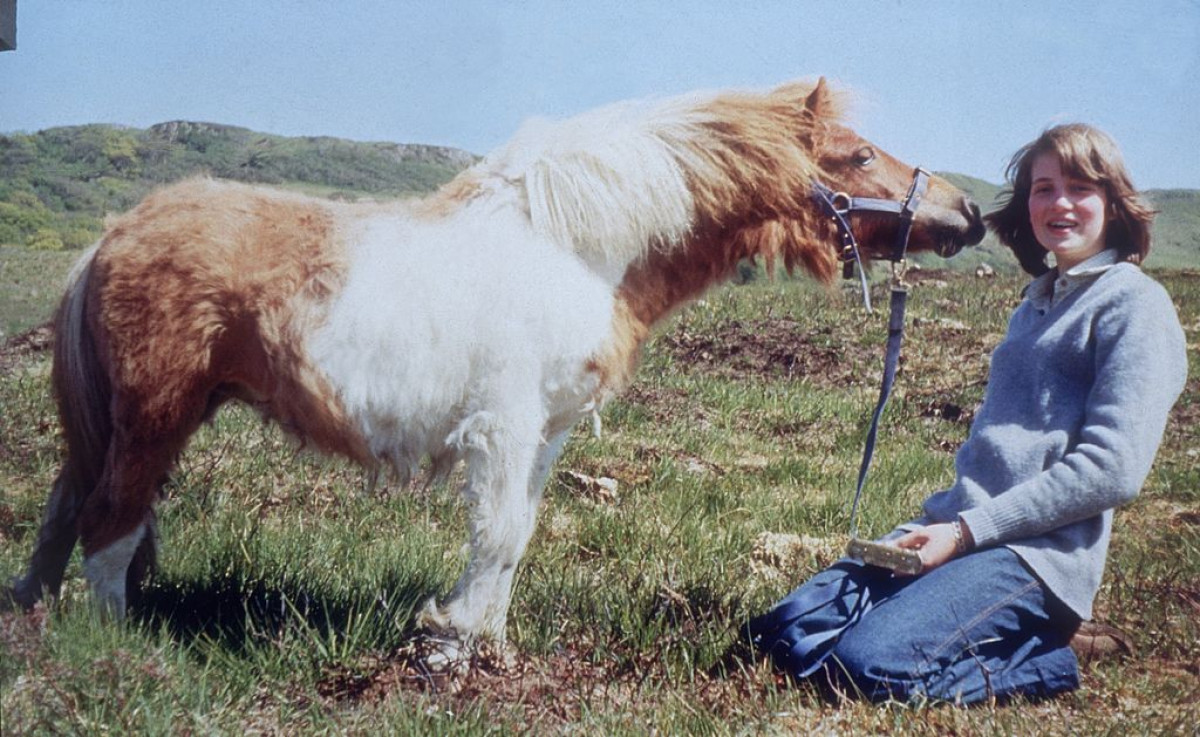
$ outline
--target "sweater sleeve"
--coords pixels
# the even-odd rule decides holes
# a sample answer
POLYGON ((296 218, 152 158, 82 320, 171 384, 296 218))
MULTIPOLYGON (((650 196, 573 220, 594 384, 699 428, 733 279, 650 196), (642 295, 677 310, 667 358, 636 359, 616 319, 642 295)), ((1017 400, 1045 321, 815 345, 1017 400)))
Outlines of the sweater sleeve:
POLYGON ((1135 497, 1148 475, 1163 434, 1170 409, 1181 392, 1187 375, 1186 342, 1174 308, 1165 290, 1155 283, 1152 289, 1124 294, 1096 318, 1093 336, 1095 343, 1095 379, 1087 397, 1082 427, 1072 448, 1040 473, 960 514, 980 547, 1039 535, 1119 506, 1135 497))

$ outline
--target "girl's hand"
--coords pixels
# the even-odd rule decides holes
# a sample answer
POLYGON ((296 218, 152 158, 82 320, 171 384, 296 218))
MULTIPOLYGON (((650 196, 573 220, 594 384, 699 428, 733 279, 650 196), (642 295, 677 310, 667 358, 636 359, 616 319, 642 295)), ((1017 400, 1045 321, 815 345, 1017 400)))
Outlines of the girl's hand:
POLYGON ((893 541, 897 547, 918 550, 923 564, 922 573, 927 573, 955 557, 958 553, 953 523, 940 523, 916 529, 893 541))

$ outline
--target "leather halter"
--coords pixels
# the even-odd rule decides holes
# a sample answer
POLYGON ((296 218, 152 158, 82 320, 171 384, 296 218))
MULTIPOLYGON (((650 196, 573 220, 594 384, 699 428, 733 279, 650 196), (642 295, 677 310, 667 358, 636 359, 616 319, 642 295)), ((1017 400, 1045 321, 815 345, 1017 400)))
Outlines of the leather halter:
POLYGON ((853 196, 833 190, 817 179, 812 181, 812 196, 837 228, 839 240, 839 260, 843 263, 843 278, 852 278, 854 262, 859 263, 864 292, 864 298, 868 311, 871 309, 858 244, 848 220, 849 215, 864 212, 888 213, 896 215, 900 220, 893 248, 887 259, 898 265, 904 261, 915 214, 927 189, 930 173, 918 166, 913 172, 913 179, 907 194, 902 201, 853 196))

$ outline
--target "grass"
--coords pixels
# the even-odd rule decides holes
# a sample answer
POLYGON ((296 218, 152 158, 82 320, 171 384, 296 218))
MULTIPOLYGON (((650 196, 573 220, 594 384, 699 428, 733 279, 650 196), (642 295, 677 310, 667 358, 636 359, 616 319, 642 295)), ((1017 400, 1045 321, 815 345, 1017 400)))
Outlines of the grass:
POLYGON ((62 291, 67 271, 80 255, 80 251, 33 251, 20 247, 0 245, 0 341, 10 338, 50 319, 62 291))
MULTIPOLYGON (((886 317, 863 314, 850 287, 827 290, 787 279, 718 290, 668 323, 649 346, 635 385, 605 409, 600 437, 581 425, 551 479, 534 539, 520 572, 510 617, 511 660, 481 660, 471 675, 448 682, 423 675, 411 656, 414 610, 430 595, 446 592, 463 566, 464 517, 451 488, 364 494, 364 473, 346 463, 297 451, 277 430, 236 406, 223 411, 183 455, 158 514, 163 544, 159 573, 128 627, 96 620, 74 560, 62 600, 50 610, 0 617, 0 733, 505 733, 704 734, 791 733, 868 734, 1193 734, 1200 708, 1200 382, 1200 273, 1158 273, 1176 300, 1188 337, 1193 371, 1148 484, 1137 501, 1120 511, 1098 618, 1129 631, 1140 650, 1131 660, 1098 662, 1084 669, 1082 690, 1050 703, 968 709, 833 704, 751 662, 719 669, 740 625, 830 559, 845 537, 849 497, 880 369, 886 317), (587 477, 614 479, 616 490, 587 483, 587 477)), ((864 504, 862 531, 875 535, 914 515, 923 496, 952 479, 952 460, 982 393, 988 355, 1001 336, 1023 279, 923 273, 913 291, 904 359, 864 504)), ((15 575, 29 552, 60 450, 47 384, 48 358, 35 341, 15 341, 0 354, 0 575, 15 575)), ((31 274, 0 282, 2 306, 33 277, 54 282, 70 261, 42 263, 43 254, 3 250, 4 274, 31 274)), ((49 312, 12 310, 12 325, 37 325, 49 312)))

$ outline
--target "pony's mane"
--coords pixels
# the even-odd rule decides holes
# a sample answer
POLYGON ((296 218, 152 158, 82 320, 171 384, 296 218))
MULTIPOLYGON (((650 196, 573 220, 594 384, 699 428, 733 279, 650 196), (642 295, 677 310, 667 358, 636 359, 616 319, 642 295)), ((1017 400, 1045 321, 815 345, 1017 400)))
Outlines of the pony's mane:
POLYGON ((491 154, 446 192, 470 193, 478 182, 494 178, 520 187, 534 231, 588 258, 629 263, 653 247, 669 247, 682 241, 698 224, 735 227, 741 224, 726 222, 734 212, 747 212, 747 198, 755 202, 749 209, 764 220, 786 216, 802 205, 795 200, 818 171, 804 143, 815 123, 839 118, 841 106, 823 108, 818 117, 804 106, 813 84, 794 83, 765 94, 745 93, 695 94, 659 100, 616 103, 557 123, 539 119, 527 122, 510 142, 491 154))

